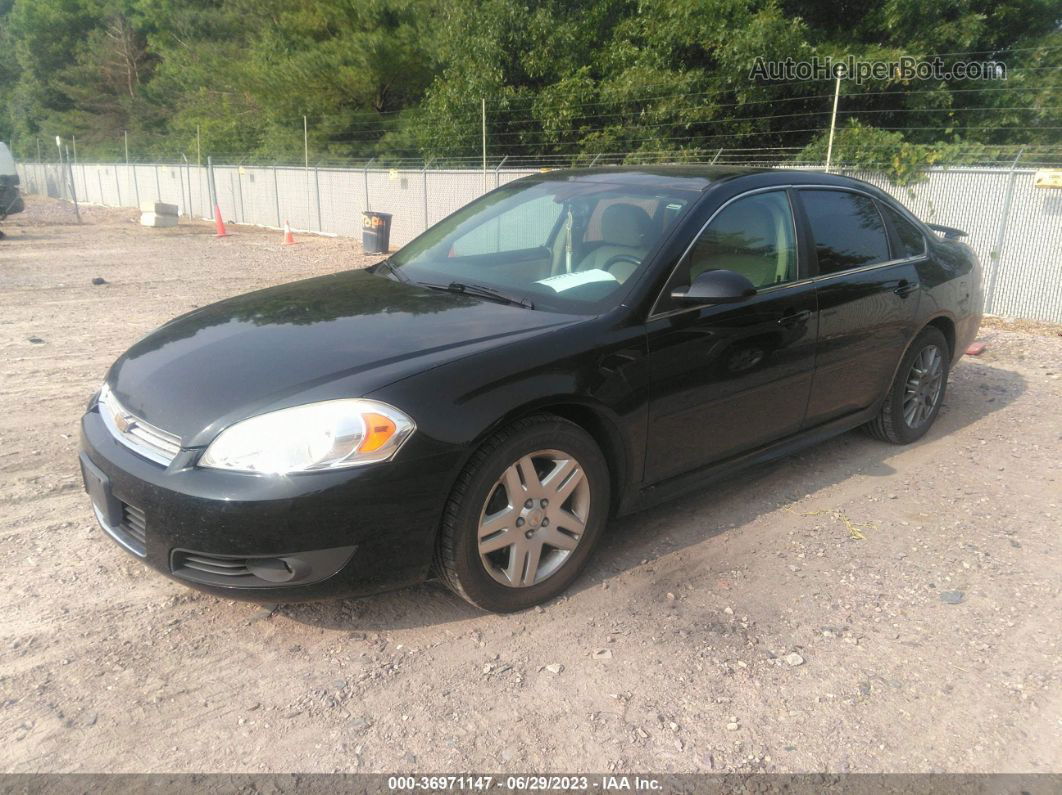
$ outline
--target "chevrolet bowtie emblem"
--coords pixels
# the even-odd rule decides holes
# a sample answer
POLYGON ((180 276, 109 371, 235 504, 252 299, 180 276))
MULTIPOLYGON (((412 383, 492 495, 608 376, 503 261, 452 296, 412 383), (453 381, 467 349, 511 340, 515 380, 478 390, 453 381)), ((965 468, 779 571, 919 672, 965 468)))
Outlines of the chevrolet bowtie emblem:
POLYGON ((126 433, 136 424, 129 416, 119 413, 114 416, 114 423, 121 432, 126 433))

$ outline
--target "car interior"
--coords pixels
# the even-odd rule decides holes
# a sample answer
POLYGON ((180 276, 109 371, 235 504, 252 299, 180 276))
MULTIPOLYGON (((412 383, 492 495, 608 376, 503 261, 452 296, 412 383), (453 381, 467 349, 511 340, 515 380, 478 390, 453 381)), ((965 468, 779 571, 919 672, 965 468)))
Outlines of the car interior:
POLYGON ((448 274, 480 282, 488 272, 492 283, 531 291, 532 295, 562 294, 568 300, 593 302, 602 299, 637 273, 650 250, 687 206, 687 200, 666 195, 623 193, 596 190, 593 195, 540 196, 499 213, 443 242, 448 274))
POLYGON ((640 206, 628 203, 610 203, 601 211, 599 220, 600 239, 581 259, 576 269, 582 271, 597 269, 607 271, 622 284, 635 272, 648 252, 650 246, 659 235, 654 233, 654 222, 648 212, 640 206))
POLYGON ((789 205, 784 193, 776 192, 745 197, 724 208, 692 246, 689 256, 689 280, 708 270, 725 269, 743 274, 757 289, 792 280, 796 274, 795 238, 789 205))

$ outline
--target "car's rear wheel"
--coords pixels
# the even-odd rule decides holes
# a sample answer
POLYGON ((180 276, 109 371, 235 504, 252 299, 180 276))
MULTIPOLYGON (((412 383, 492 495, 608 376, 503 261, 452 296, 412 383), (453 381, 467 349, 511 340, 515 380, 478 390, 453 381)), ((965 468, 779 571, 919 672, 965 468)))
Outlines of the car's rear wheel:
POLYGON ((524 609, 553 598, 569 586, 584 566, 607 519, 610 487, 607 465, 593 438, 577 425, 552 415, 538 415, 515 422, 489 439, 476 452, 457 482, 444 512, 435 561, 443 580, 459 595, 480 608, 500 613, 524 609))
POLYGON ((951 354, 946 338, 937 328, 929 327, 922 331, 908 349, 878 416, 865 427, 876 438, 896 444, 906 444, 921 438, 930 428, 940 411, 946 390, 951 354))

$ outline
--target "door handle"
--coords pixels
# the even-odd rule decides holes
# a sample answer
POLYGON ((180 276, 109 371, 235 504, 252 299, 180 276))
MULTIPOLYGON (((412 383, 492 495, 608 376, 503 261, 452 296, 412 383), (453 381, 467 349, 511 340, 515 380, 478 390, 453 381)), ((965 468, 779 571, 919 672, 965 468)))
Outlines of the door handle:
POLYGON ((892 291, 897 295, 901 297, 905 297, 915 291, 919 286, 919 282, 910 282, 905 279, 901 280, 894 286, 892 291))
POLYGON ((789 326, 805 322, 811 317, 812 313, 810 310, 801 310, 797 311, 784 313, 777 321, 778 325, 789 326))

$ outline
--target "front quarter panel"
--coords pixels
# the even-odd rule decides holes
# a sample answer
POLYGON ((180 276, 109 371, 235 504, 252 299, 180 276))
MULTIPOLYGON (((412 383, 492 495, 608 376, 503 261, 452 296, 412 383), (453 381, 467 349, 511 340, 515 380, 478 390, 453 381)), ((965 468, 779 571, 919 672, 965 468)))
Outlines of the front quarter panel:
MULTIPOLYGON (((591 411, 614 432, 613 436, 621 447, 621 455, 606 456, 619 484, 640 483, 645 447, 645 429, 648 393, 648 374, 644 326, 617 322, 622 308, 615 313, 547 332, 533 339, 519 341, 404 379, 381 389, 371 395, 409 413, 417 423, 418 442, 424 449, 461 447, 465 462, 483 440, 508 422, 535 411, 560 406, 576 406, 591 411)), ((464 464, 452 473, 454 481, 464 464)))

